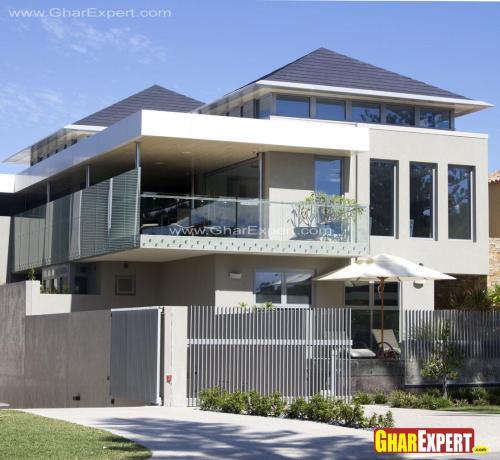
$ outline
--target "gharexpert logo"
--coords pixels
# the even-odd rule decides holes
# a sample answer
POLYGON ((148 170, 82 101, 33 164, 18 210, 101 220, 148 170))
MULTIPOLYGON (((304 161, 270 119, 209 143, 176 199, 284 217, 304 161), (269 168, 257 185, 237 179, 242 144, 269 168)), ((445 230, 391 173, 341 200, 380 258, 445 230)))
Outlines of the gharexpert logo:
POLYGON ((472 453, 474 450, 474 430, 471 428, 379 428, 374 431, 374 450, 378 453, 442 453, 451 454, 472 453))

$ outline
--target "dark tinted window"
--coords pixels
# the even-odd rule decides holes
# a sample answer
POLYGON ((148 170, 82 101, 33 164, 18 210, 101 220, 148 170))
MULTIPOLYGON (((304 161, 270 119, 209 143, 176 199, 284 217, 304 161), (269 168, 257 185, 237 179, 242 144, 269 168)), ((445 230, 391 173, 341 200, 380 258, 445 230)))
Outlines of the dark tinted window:
POLYGON ((276 101, 276 114, 280 116, 284 116, 304 118, 309 118, 310 114, 309 103, 309 98, 303 97, 277 96, 276 101))
POLYGON ((341 159, 319 159, 315 161, 315 192, 319 193, 323 192, 329 195, 342 195, 342 165, 343 163, 341 159))
POLYGON ((421 163, 410 163, 410 236, 415 237, 433 238, 434 198, 434 172, 435 166, 431 164, 421 163))
POLYGON ((352 102, 352 121, 358 122, 375 123, 380 123, 380 105, 376 104, 361 102, 352 102))
POLYGON ((471 190, 471 184, 472 168, 464 166, 450 166, 448 170, 448 212, 449 238, 454 239, 471 239, 471 223, 472 219, 471 212, 471 201, 472 197, 471 190))
POLYGON ((322 99, 318 98, 316 101, 316 118, 320 119, 331 120, 345 120, 345 101, 339 101, 326 99, 322 99))
POLYGON ((396 162, 376 160, 371 160, 370 165, 370 213, 371 235, 382 236, 394 236, 394 227, 395 203, 394 188, 396 162))
POLYGON ((412 107, 399 106, 387 106, 386 111, 386 123, 388 124, 409 126, 414 125, 415 121, 414 114, 414 108, 412 107))

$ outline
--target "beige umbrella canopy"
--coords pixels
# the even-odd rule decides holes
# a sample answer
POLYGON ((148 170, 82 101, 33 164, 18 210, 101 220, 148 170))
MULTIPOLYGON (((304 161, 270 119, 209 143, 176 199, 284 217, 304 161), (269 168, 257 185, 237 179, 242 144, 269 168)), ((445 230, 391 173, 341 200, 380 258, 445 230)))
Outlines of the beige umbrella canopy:
POLYGON ((409 261, 403 258, 386 254, 380 254, 372 257, 360 258, 350 265, 318 277, 314 280, 321 281, 380 281, 381 315, 381 340, 383 348, 384 336, 384 290, 385 282, 398 281, 446 280, 451 280, 455 278, 440 272, 409 261))

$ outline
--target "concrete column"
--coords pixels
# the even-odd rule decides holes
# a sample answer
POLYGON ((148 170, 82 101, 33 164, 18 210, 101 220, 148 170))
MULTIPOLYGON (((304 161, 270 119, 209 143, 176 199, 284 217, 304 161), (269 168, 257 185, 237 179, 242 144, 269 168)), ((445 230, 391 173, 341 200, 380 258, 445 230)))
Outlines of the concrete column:
POLYGON ((164 308, 164 356, 162 382, 163 392, 163 402, 164 406, 185 407, 187 404, 187 306, 173 306, 164 308))
POLYGON ((141 155, 140 142, 136 142, 135 147, 135 166, 137 169, 140 168, 141 164, 141 155))
POLYGON ((88 188, 90 187, 90 181, 91 167, 89 163, 86 167, 86 182, 85 187, 88 188))

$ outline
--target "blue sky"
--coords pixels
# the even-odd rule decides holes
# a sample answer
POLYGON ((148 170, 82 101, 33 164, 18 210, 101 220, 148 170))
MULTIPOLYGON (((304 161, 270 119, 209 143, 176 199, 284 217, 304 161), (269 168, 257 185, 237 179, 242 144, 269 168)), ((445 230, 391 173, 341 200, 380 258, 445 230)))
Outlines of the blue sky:
MULTIPOLYGON (((155 83, 204 101, 209 101, 321 46, 325 47, 475 99, 483 100, 500 106, 500 3, 346 3, 319 1, 280 1, 234 0, 228 1, 186 0, 132 2, 128 1, 86 2, 13 1, 3 1, 0 11, 0 158, 4 158, 68 123, 155 83), (111 10, 135 8, 136 14, 143 10, 168 10, 161 18, 55 18, 59 10, 49 10, 70 5, 72 10, 94 7, 111 10), (46 18, 13 18, 8 10, 45 9, 46 18)), ((500 168, 500 108, 495 108, 457 119, 457 129, 490 133, 490 171, 500 168)), ((13 167, 1 166, 0 171, 13 171, 13 167)))

